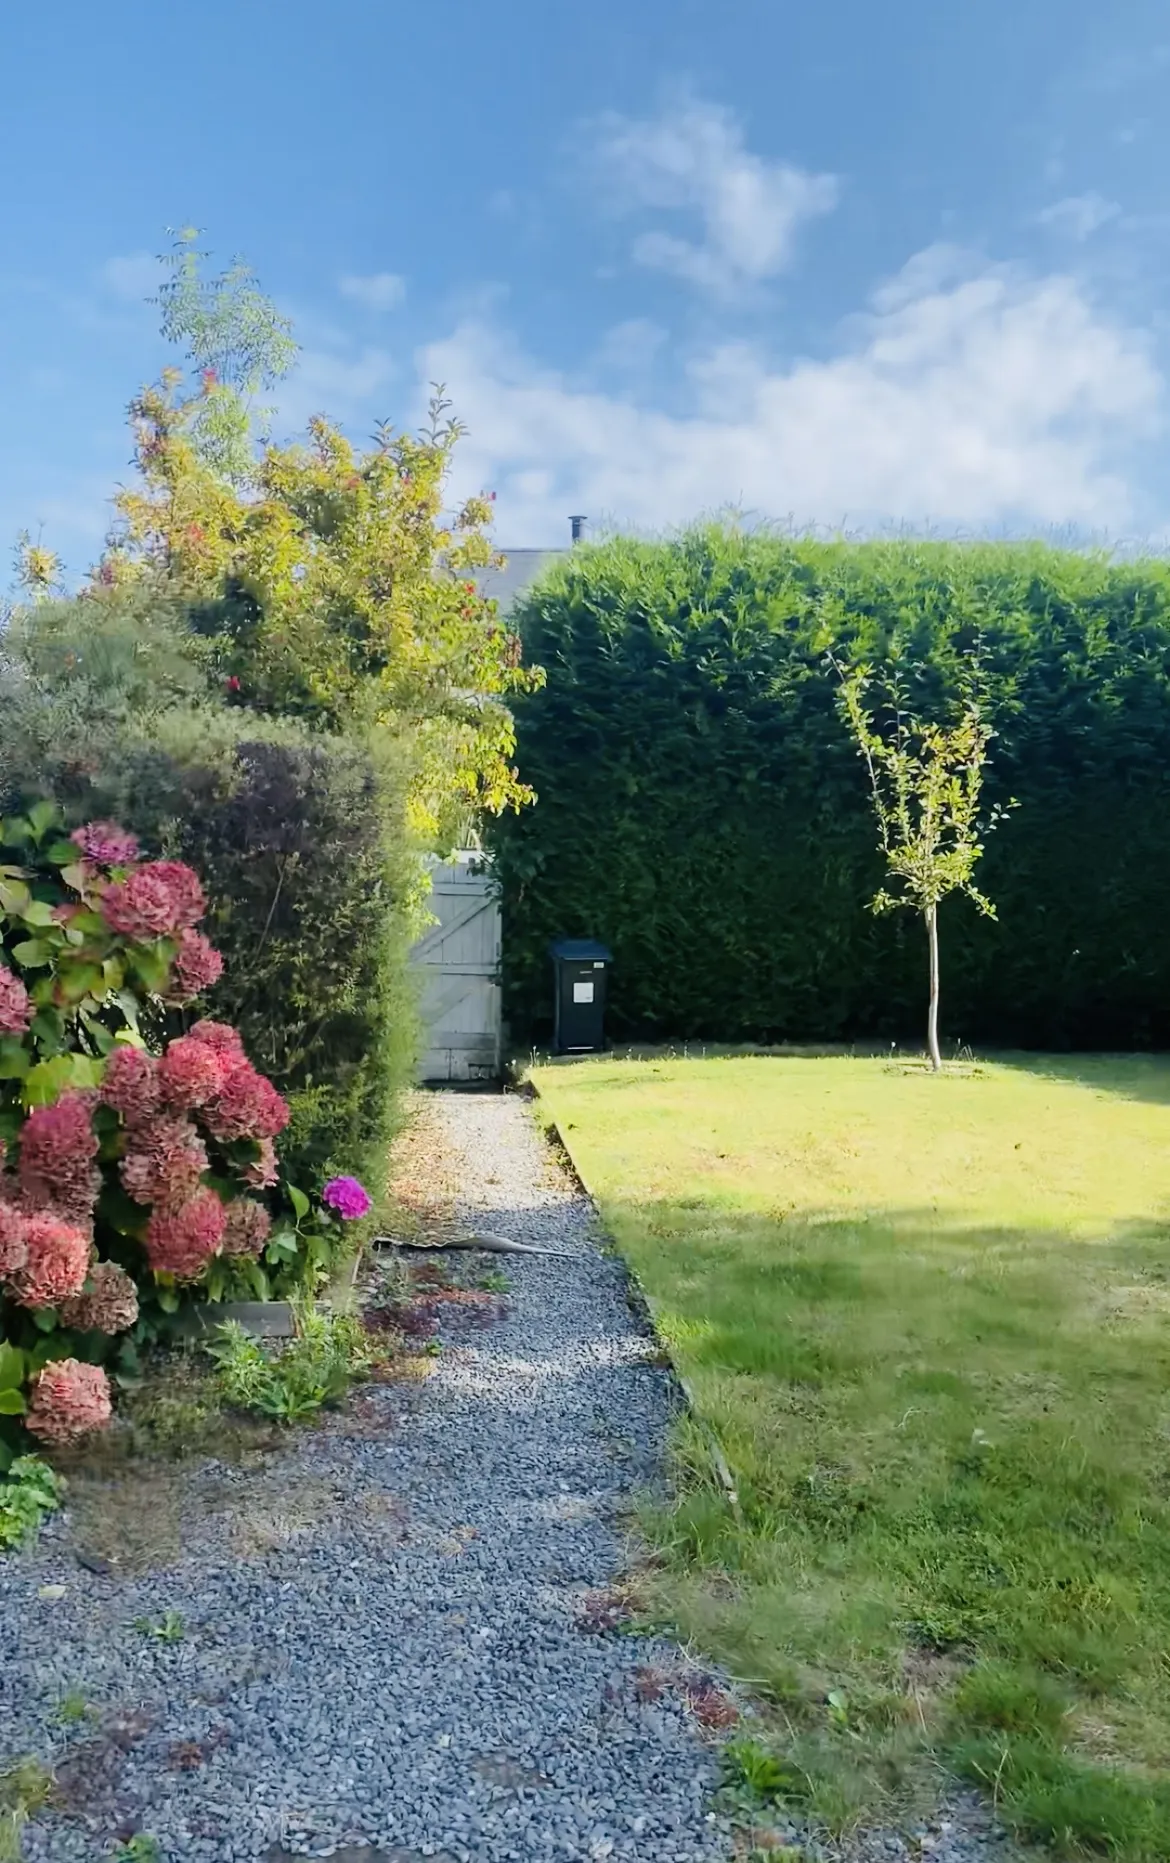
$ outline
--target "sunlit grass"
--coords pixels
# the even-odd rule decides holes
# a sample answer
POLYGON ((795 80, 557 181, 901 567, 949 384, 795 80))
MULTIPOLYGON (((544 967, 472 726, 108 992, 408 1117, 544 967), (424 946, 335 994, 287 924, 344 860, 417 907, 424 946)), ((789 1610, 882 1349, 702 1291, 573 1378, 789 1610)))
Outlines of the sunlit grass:
POLYGON ((539 1069, 536 1083, 616 1239, 642 1281, 661 1330, 733 1469, 743 1515, 733 1516, 700 1426, 680 1430, 676 1502, 647 1518, 664 1556, 658 1606, 774 1703, 776 1748, 814 1813, 839 1826, 912 1789, 928 1752, 983 1783, 1020 1831, 1070 1856, 1089 1851, 1147 1863, 1170 1850, 1170 1443, 1170 1062, 1068 1058, 993 1064, 938 1079, 880 1061, 744 1059, 595 1062, 539 1069))

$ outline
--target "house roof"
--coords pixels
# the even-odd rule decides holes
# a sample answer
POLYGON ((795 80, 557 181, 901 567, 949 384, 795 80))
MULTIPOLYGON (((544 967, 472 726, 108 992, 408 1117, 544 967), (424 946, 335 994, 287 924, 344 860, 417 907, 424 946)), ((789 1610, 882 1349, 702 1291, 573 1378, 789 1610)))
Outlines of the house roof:
POLYGON ((544 571, 548 567, 568 554, 568 548, 519 548, 501 550, 507 560, 503 570, 486 569, 476 572, 476 580, 483 593, 496 599, 502 614, 507 616, 518 599, 544 571))

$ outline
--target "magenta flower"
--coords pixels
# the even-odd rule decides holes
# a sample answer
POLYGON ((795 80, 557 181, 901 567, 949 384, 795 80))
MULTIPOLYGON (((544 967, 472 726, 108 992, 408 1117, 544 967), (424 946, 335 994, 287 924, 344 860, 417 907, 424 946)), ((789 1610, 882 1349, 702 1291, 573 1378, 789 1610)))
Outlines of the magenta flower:
POLYGON ((322 1202, 335 1211, 342 1220, 349 1221, 358 1219, 366 1215, 372 1207, 372 1199, 361 1183, 353 1176, 339 1176, 328 1181, 322 1192, 322 1202))
POLYGON ((244 1054, 242 1039, 237 1031, 228 1025, 210 1020, 204 1019, 195 1023, 189 1032, 192 1039, 202 1042, 225 1058, 242 1059, 244 1054))
POLYGON ((203 935, 186 927, 180 934, 179 947, 172 964, 172 981, 174 994, 180 1001, 188 1001, 219 980, 224 967, 223 958, 203 935))
POLYGON ((80 1226, 89 1225, 102 1182, 95 1162, 100 1146, 92 1125, 92 1094, 70 1089, 52 1104, 35 1107, 28 1115, 21 1134, 19 1175, 22 1203, 27 1210, 51 1210, 80 1226))
MULTIPOLYGON (((204 1122, 213 1135, 224 1142, 246 1139, 275 1138, 288 1124, 290 1113, 287 1103, 268 1079, 256 1071, 245 1058, 227 1066, 220 1086, 203 1110, 204 1122)), ((200 1040, 197 1028, 189 1039, 200 1040)))
POLYGON ((271 1221, 268 1211, 257 1201, 246 1197, 235 1199, 227 1205, 222 1251, 225 1256, 258 1258, 270 1234, 271 1221))
POLYGON ((157 1075, 164 1102, 169 1108, 187 1110, 202 1106, 218 1092, 223 1084, 225 1070, 222 1058, 204 1043, 188 1035, 172 1041, 157 1063, 157 1075))
POLYGON ((155 1211, 174 1212, 196 1195, 209 1162, 205 1145, 188 1119, 159 1115, 134 1127, 120 1170, 123 1186, 134 1200, 145 1205, 154 1205, 155 1211))
POLYGON ((71 1359, 61 1359, 47 1364, 33 1382, 26 1422, 28 1430, 42 1441, 54 1444, 67 1444, 92 1431, 103 1427, 110 1421, 112 1410, 109 1384, 106 1373, 100 1368, 71 1359))
POLYGON ((27 990, 22 981, 5 966, 0 965, 0 1033, 11 1034, 24 1034, 34 1014, 27 990))
POLYGON ((210 1259, 220 1248, 226 1228, 226 1207, 211 1189, 200 1189, 191 1200, 174 1211, 156 1209, 146 1228, 145 1245, 150 1266, 155 1273, 168 1272, 180 1281, 195 1280, 202 1274, 210 1259))
POLYGON ((197 875, 186 864, 175 862, 155 862, 133 869, 123 881, 106 886, 102 894, 101 910, 111 928, 129 938, 142 941, 176 933, 195 924, 207 908, 204 893, 197 875))
POLYGON ((135 862, 139 855, 139 843, 136 837, 112 821, 99 821, 86 824, 73 832, 70 838, 80 849, 86 858, 98 865, 109 868, 126 866, 135 862))
POLYGON ((17 1303, 29 1309, 52 1307, 82 1291, 88 1274, 91 1252, 91 1240, 81 1230, 51 1214, 36 1214, 25 1218, 22 1227, 27 1259, 9 1280, 10 1293, 17 1303))
POLYGON ((102 1102, 117 1110, 128 1125, 141 1123, 157 1112, 160 1100, 160 1087, 155 1059, 144 1051, 121 1043, 113 1049, 107 1061, 99 1096, 102 1102))

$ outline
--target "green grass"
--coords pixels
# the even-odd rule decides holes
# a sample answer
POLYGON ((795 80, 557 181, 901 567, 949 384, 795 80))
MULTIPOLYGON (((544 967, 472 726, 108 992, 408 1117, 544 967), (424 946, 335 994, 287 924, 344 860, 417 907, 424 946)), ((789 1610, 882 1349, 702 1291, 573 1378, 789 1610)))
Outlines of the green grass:
POLYGON ((754 1685, 767 1703, 785 1797, 836 1828, 888 1809, 927 1779, 932 1758, 983 1784, 1017 1832, 1066 1856, 1100 1855, 1144 1863, 1170 1855, 1170 1064, 1156 1059, 1020 1059, 935 1078, 878 1060, 751 1059, 598 1061, 536 1070, 541 1097, 647 1294, 660 1329, 733 1470, 743 1511, 736 1518, 717 1475, 704 1426, 680 1426, 674 1503, 645 1513, 661 1552, 653 1606, 754 1685))

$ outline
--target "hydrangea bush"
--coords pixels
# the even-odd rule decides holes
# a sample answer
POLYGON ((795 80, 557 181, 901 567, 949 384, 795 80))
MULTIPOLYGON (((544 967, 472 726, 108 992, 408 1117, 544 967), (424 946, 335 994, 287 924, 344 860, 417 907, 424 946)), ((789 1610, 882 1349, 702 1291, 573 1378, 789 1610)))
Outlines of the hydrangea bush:
POLYGON ((113 823, 91 823, 65 837, 55 805, 44 801, 0 828, 0 1472, 33 1440, 68 1445, 109 1420, 112 1402, 107 1366, 134 1371, 138 1345, 178 1310, 185 1293, 202 1299, 315 1286, 336 1250, 340 1224, 366 1212, 368 1201, 356 1180, 338 1179, 317 1202, 279 1180, 275 1142, 289 1120, 289 1108, 273 1084, 252 1065, 235 1028, 197 1015, 193 1000, 219 977, 223 961, 196 927, 206 907, 200 878, 182 862, 145 860, 135 839, 113 823))

